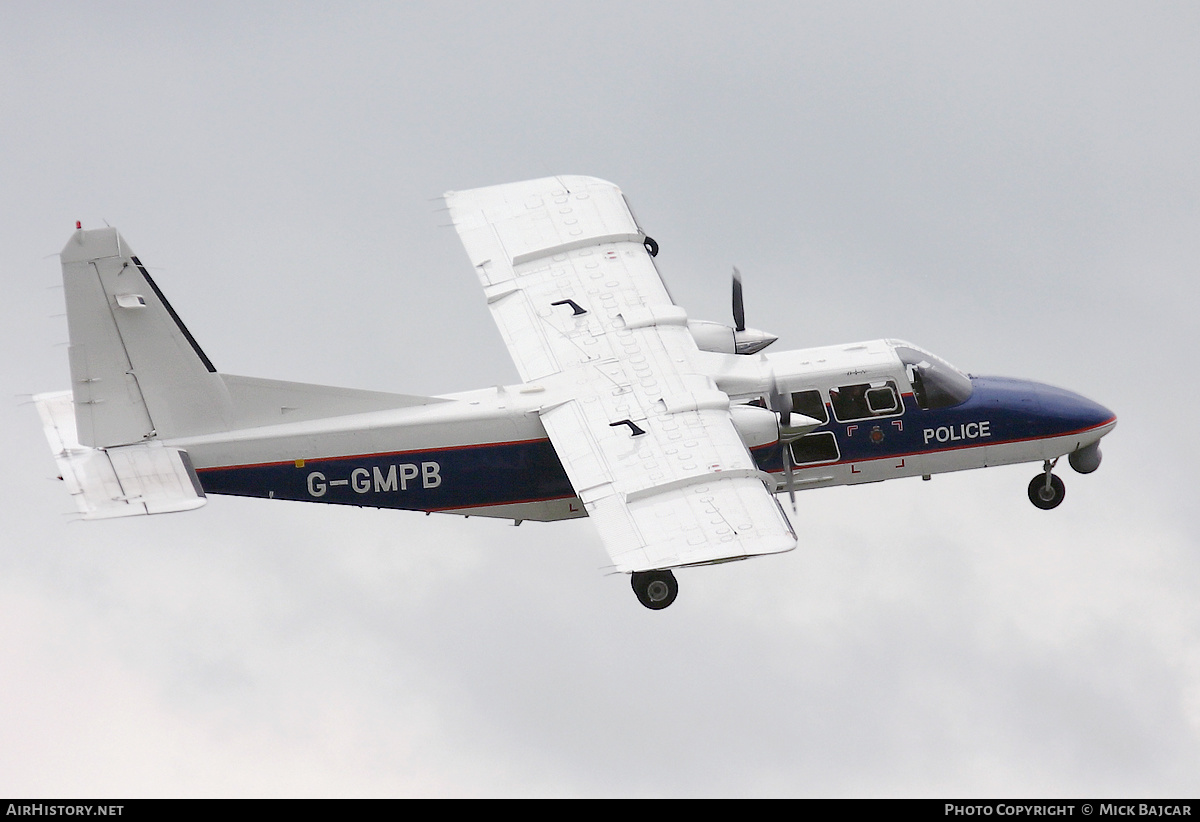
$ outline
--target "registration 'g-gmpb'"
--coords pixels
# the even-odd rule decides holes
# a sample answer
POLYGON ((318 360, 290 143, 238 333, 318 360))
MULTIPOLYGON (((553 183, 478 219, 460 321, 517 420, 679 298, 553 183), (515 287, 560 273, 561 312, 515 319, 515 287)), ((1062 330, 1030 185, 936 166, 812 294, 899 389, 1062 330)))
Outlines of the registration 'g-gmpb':
POLYGON ((792 550, 798 540, 775 495, 803 490, 1023 462, 1043 464, 1027 490, 1032 504, 1047 510, 1062 502, 1065 486, 1051 470, 1062 455, 1082 474, 1100 466, 1100 439, 1117 424, 1111 411, 1076 394, 1025 380, 970 376, 910 343, 887 339, 770 354, 761 353, 776 337, 745 326, 740 276, 733 272, 733 326, 691 319, 667 294, 654 259, 659 247, 640 227, 617 186, 594 178, 562 176, 446 194, 446 204, 522 381, 519 385, 434 397, 374 392, 222 374, 210 362, 137 256, 114 229, 76 230, 61 254, 70 337, 71 390, 35 397, 64 481, 87 519, 191 510, 211 493, 542 521, 589 516, 617 572, 630 574, 638 600, 651 609, 666 608, 678 593, 673 568, 713 564, 792 550))

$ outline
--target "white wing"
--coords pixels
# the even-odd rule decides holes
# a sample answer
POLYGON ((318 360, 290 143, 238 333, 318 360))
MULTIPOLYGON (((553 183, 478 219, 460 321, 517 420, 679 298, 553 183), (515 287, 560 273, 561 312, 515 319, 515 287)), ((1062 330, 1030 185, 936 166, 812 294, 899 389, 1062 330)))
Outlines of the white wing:
POLYGON ((698 349, 687 327, 687 314, 670 300, 621 191, 611 183, 587 177, 556 177, 445 195, 456 228, 485 289, 489 307, 523 379, 546 388, 540 417, 574 488, 595 523, 616 570, 628 572, 718 562, 793 549, 796 536, 732 424, 728 398, 698 367, 698 349))

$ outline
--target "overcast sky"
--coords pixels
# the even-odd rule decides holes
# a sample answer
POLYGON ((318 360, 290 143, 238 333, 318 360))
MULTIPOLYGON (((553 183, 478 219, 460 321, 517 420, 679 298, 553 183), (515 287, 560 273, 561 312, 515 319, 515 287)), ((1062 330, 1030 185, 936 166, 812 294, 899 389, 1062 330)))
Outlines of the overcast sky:
POLYGON ((1200 794, 1200 619, 1195 417, 1200 397, 1191 367, 1200 290, 1200 11, 1190 3, 193 3, 4 3, 0 10, 0 245, 4 250, 0 433, 8 460, 0 488, 0 796, 761 795, 1129 796, 1200 794), (1061 470, 1068 498, 1050 513, 1025 498, 1036 464, 800 494, 796 552, 679 573, 680 598, 663 613, 638 606, 625 577, 602 574, 608 559, 588 521, 528 524, 217 497, 199 512, 96 523, 77 522, 27 395, 69 387, 58 254, 75 222, 119 227, 221 372, 432 395, 517 381, 469 264, 438 199, 442 192, 559 173, 592 174, 618 183, 663 251, 657 259, 674 296, 696 319, 728 320, 730 266, 745 273, 748 322, 779 335, 778 350, 888 336, 910 339, 974 373, 1028 377, 1074 389, 1120 415, 1097 474, 1061 470))

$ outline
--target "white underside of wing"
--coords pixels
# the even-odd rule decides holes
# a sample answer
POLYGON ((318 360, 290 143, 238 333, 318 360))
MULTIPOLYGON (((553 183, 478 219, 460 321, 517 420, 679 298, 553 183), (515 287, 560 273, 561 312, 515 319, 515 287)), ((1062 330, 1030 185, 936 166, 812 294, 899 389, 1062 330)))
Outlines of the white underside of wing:
POLYGON ((540 417, 573 486, 594 521, 616 570, 628 572, 718 562, 794 549, 794 533, 732 424, 728 398, 701 369, 699 353, 687 327, 687 314, 671 302, 620 191, 612 184, 590 178, 559 177, 445 195, 452 217, 484 287, 491 312, 525 381, 537 381, 546 391, 540 417))
POLYGON ((689 420, 662 418, 642 421, 647 427, 678 426, 687 430, 666 446, 648 434, 634 436, 626 425, 611 429, 606 422, 590 424, 580 402, 574 400, 543 413, 541 418, 578 495, 595 524, 617 571, 627 572, 711 563, 794 549, 795 536, 773 497, 766 491, 764 475, 736 458, 721 462, 717 449, 693 436, 705 428, 721 430, 719 418, 706 420, 694 412, 689 420))

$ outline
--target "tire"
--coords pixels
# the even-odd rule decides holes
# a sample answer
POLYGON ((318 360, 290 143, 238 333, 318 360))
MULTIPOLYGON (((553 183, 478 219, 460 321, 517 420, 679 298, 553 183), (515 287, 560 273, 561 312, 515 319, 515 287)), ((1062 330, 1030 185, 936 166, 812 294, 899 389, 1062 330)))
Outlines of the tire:
POLYGON ((678 585, 673 574, 669 569, 662 571, 636 572, 632 574, 631 585, 639 601, 647 608, 654 610, 660 610, 664 609, 673 603, 678 593, 678 585))
POLYGON ((1065 486, 1061 479, 1052 474, 1050 478, 1050 489, 1046 488, 1046 478, 1044 473, 1040 473, 1031 480, 1028 489, 1029 500, 1039 509, 1048 510, 1055 508, 1062 502, 1065 496, 1065 486))

